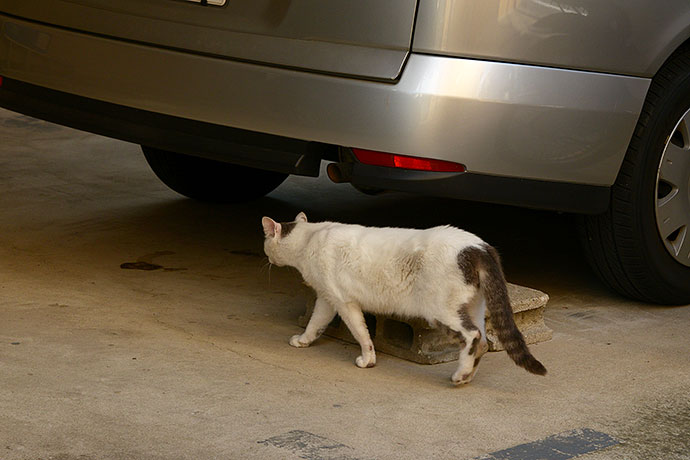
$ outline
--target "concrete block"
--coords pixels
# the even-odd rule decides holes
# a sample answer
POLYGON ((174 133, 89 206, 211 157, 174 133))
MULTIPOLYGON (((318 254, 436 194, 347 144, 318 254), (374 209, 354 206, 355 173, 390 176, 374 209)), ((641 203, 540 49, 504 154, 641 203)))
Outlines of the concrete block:
MULTIPOLYGON (((376 350, 398 357, 422 364, 433 364, 451 361, 458 359, 459 343, 455 337, 443 328, 432 328, 424 319, 402 319, 385 315, 376 315, 365 313, 365 319, 376 350)), ((544 323, 543 316, 544 308, 548 300, 548 295, 540 291, 508 283, 508 291, 516 323, 529 345, 552 339, 552 331, 544 323)), ((356 343, 346 325, 337 316, 325 331, 325 335, 356 343)), ((494 332, 491 324, 490 317, 487 312, 487 339, 489 343, 489 351, 499 351, 503 349, 494 332)), ((305 313, 297 320, 300 326, 305 327, 312 313, 315 298, 310 298, 305 313)))

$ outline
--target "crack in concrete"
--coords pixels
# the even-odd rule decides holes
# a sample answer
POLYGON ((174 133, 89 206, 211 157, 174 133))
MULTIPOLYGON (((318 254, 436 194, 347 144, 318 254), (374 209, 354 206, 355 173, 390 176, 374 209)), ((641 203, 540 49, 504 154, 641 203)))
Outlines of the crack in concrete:
POLYGON ((160 319, 159 314, 153 314, 153 318, 157 321, 156 322, 167 329, 174 330, 182 333, 188 336, 188 339, 207 344, 222 352, 229 352, 239 357, 248 358, 252 360, 271 367, 298 374, 299 375, 305 375, 297 369, 285 367, 265 361, 249 354, 240 352, 229 347, 221 347, 211 340, 205 339, 187 330, 181 326, 169 324, 160 319))

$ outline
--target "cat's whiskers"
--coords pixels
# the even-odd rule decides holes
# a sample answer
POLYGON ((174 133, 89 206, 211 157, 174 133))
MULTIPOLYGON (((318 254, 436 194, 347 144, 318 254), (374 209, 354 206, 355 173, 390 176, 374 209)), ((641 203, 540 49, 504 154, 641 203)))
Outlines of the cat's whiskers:
POLYGON ((268 258, 267 256, 266 258, 267 262, 263 265, 261 271, 263 272, 268 266, 268 279, 269 285, 271 282, 271 268, 273 265, 268 258))

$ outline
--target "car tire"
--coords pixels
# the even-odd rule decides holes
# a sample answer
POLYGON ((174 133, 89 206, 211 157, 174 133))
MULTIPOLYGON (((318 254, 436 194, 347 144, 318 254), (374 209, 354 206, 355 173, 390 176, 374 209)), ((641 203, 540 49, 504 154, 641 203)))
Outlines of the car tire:
POLYGON ((233 203, 247 201, 261 197, 269 193, 280 185, 289 176, 286 174, 246 167, 209 159, 142 146, 142 150, 149 165, 158 178, 171 189, 187 197, 206 202, 233 203))
POLYGON ((612 288, 625 296, 648 302, 677 305, 690 303, 690 207, 690 45, 677 51, 667 62, 653 79, 639 119, 618 176, 611 190, 611 201, 608 211, 602 215, 582 217, 579 225, 581 238, 588 261, 602 280, 612 288), (673 207, 665 207, 672 201, 673 207))

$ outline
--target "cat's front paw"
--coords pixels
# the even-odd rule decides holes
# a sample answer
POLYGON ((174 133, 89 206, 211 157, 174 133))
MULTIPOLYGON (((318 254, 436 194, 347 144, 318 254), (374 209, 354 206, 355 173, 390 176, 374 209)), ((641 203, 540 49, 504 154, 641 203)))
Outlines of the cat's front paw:
POLYGON ((367 359, 360 355, 356 358, 355 363, 359 368, 367 368, 374 367, 376 363, 376 360, 375 355, 367 359))
POLYGON ((300 341, 301 335, 298 334, 291 337, 289 341, 289 344, 294 347, 299 348, 304 348, 309 346, 311 344, 304 342, 300 341))

